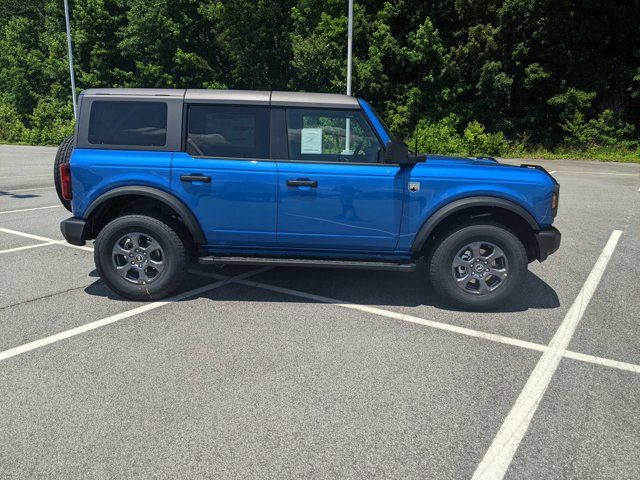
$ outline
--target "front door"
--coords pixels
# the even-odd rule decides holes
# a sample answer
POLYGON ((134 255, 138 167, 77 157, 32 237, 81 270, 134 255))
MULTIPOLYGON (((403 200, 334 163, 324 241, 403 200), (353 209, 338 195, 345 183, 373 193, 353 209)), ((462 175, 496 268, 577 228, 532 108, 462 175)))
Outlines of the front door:
POLYGON ((392 252, 397 245, 402 213, 404 171, 398 166, 381 163, 382 145, 370 126, 359 110, 347 110, 288 108, 286 114, 289 160, 278 162, 278 248, 334 252, 392 252))
POLYGON ((268 107, 211 105, 187 105, 186 151, 173 154, 171 174, 171 191, 188 206, 200 222, 209 245, 225 250, 253 247, 257 249, 276 247, 277 196, 277 170, 275 162, 269 159, 269 111, 268 107))

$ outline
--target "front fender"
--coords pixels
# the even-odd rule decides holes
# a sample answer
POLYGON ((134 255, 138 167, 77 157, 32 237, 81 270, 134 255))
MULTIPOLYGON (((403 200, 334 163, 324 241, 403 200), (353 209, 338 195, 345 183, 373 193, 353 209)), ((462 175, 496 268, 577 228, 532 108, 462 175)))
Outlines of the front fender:
POLYGON ((515 213, 528 223, 534 232, 541 229, 533 216, 525 209, 516 203, 499 197, 485 196, 475 196, 455 200, 441 207, 428 217, 419 230, 413 242, 411 249, 413 253, 418 252, 422 249, 427 240, 439 223, 450 215, 458 211, 469 208, 478 207, 489 207, 500 208, 515 213))

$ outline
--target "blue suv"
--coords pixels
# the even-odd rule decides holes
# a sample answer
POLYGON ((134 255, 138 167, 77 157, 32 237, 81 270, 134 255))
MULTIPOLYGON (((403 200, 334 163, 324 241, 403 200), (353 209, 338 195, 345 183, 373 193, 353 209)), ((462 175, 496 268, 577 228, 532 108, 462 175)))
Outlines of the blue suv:
POLYGON ((76 132, 59 147, 55 168, 56 186, 61 200, 74 215, 60 224, 66 241, 77 246, 95 238, 95 263, 102 280, 114 291, 127 298, 139 300, 158 299, 171 294, 186 277, 189 263, 322 267, 415 271, 417 261, 425 258, 433 288, 453 307, 476 310, 492 309, 506 302, 524 282, 529 261, 543 261, 560 246, 560 233, 552 226, 558 205, 559 184, 540 166, 506 166, 490 158, 460 158, 410 153, 406 144, 397 140, 366 101, 345 95, 262 91, 149 89, 90 89, 80 95, 76 132))

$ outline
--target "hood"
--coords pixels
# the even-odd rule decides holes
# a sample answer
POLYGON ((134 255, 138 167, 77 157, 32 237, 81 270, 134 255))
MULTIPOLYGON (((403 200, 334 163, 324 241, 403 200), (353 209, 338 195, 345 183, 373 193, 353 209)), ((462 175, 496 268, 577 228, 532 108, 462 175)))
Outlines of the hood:
POLYGON ((494 180, 501 180, 512 181, 516 179, 522 181, 537 182, 551 186, 557 185, 557 181, 542 166, 527 164, 516 165, 502 164, 490 157, 462 157, 443 155, 427 154, 425 161, 417 165, 418 169, 415 174, 423 173, 429 175, 435 175, 435 171, 447 176, 452 176, 452 168, 456 169, 454 174, 460 178, 472 178, 476 179, 484 177, 494 180))
POLYGON ((496 166, 502 166, 498 161, 491 157, 463 157, 443 155, 431 154, 426 154, 426 162, 442 162, 444 163, 455 162, 458 164, 473 165, 496 166))

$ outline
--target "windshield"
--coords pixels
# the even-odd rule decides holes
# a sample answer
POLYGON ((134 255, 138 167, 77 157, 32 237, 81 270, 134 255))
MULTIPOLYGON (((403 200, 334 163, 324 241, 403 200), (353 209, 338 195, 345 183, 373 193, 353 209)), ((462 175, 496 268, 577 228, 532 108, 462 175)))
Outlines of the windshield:
POLYGON ((360 104, 372 123, 374 127, 380 135, 385 145, 388 139, 397 140, 393 134, 389 129, 381 118, 377 113, 365 100, 359 99, 360 104), (382 130, 385 135, 382 135, 382 132, 379 131, 382 130))
POLYGON ((388 127, 384 121, 374 109, 372 109, 373 113, 378 120, 386 131, 390 138, 391 139, 395 141, 396 140, 397 140, 395 136, 391 130, 388 127))

